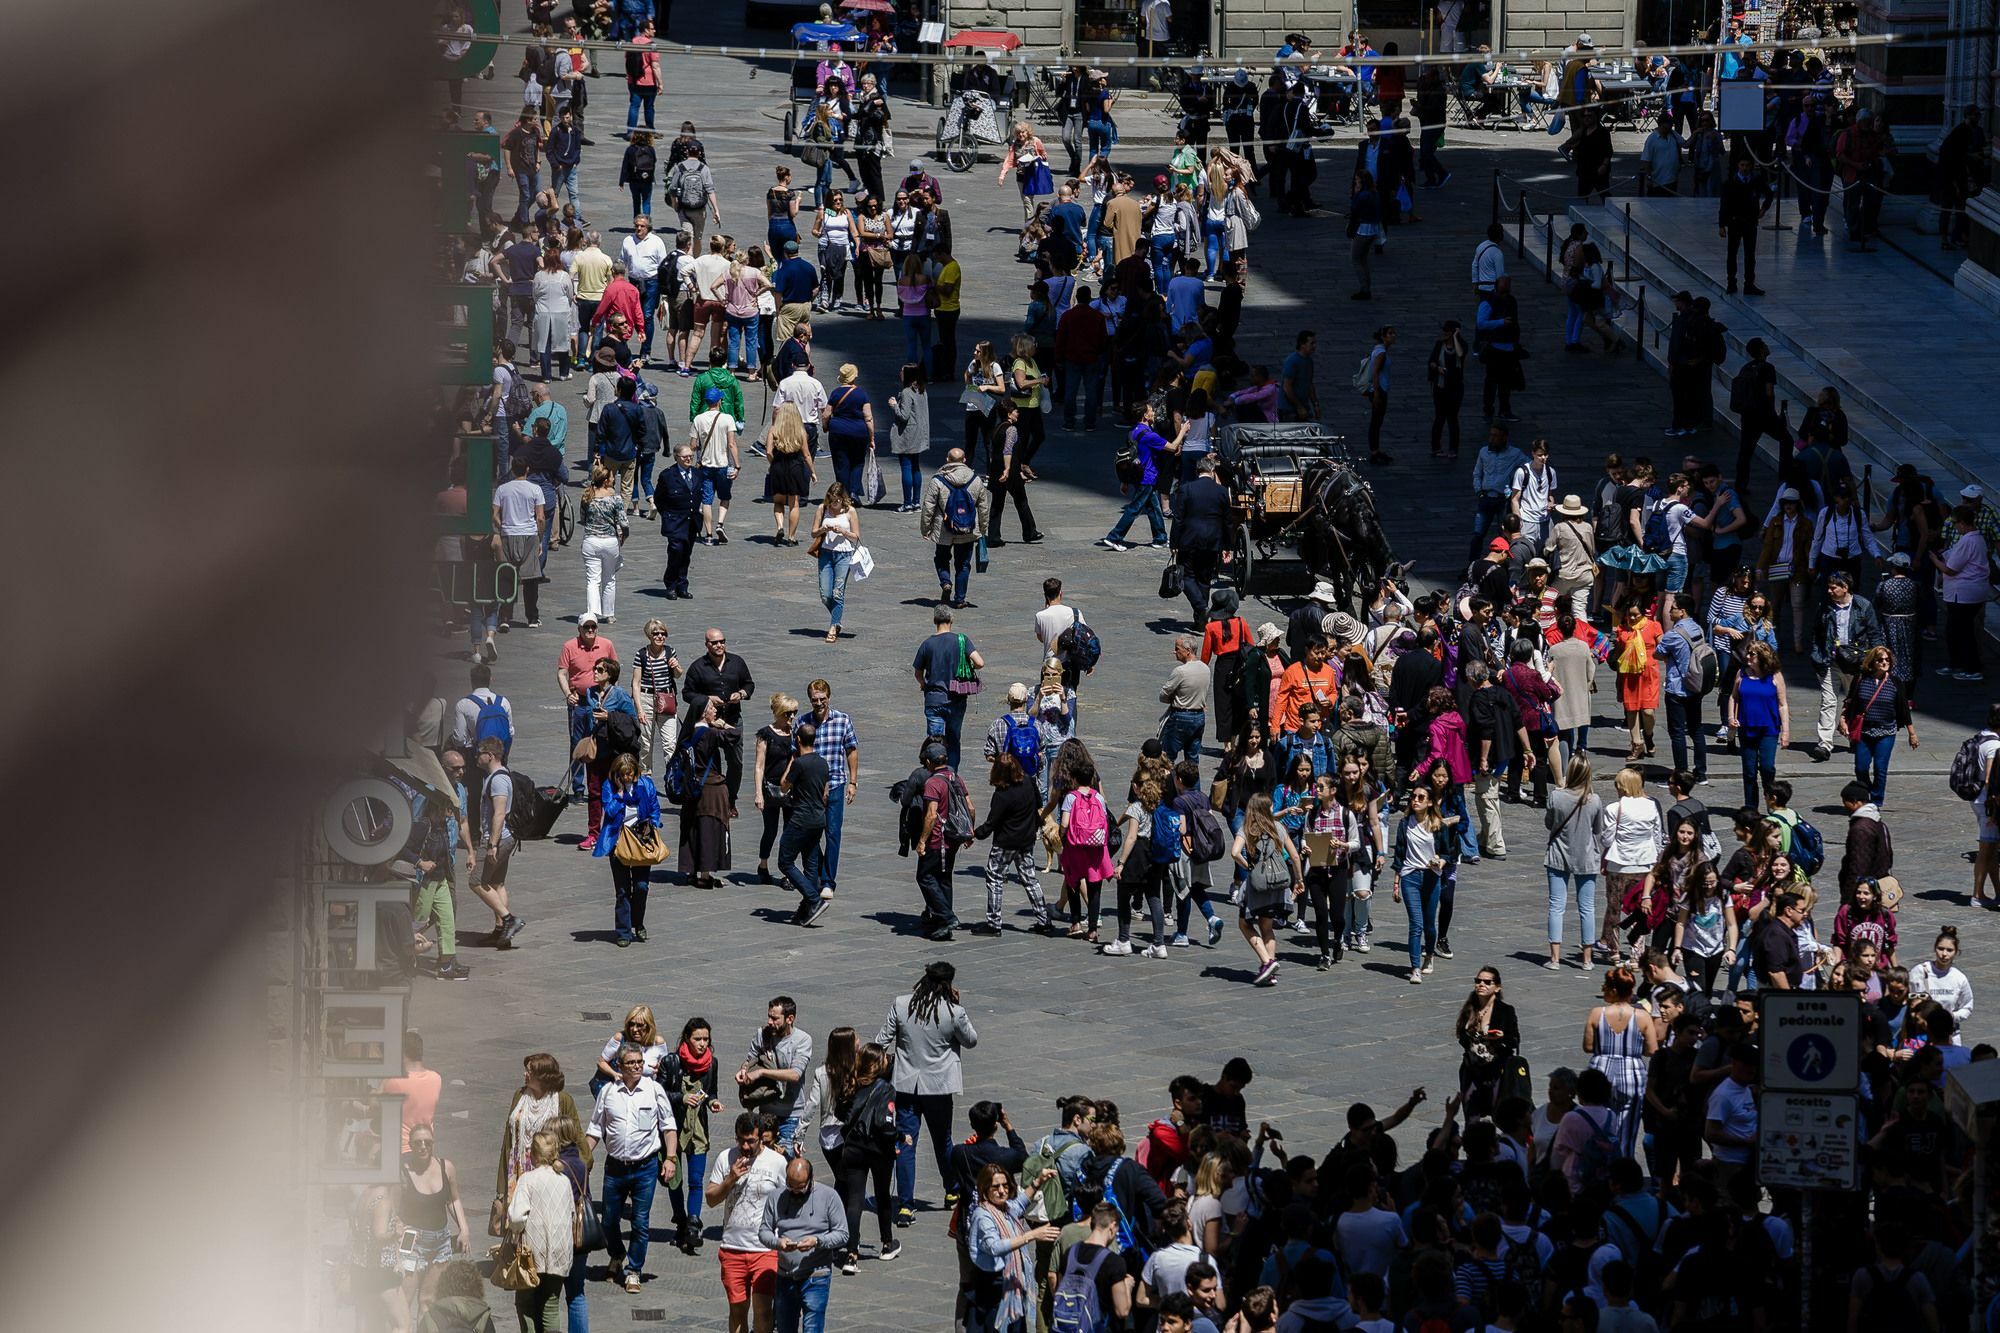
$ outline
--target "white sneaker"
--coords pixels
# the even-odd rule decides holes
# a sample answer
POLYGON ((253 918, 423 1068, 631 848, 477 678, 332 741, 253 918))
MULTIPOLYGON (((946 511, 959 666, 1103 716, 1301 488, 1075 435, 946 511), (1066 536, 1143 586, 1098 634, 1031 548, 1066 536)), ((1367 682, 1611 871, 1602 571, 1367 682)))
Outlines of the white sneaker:
POLYGON ((1428 975, 1434 973, 1434 961, 1432 956, 1427 954, 1424 958, 1423 964, 1421 970, 1423 974, 1428 975))
POLYGON ((1131 942, 1127 940, 1114 940, 1101 945, 1100 954, 1107 956, 1130 956, 1134 952, 1131 942))
POLYGON ((1143 950, 1141 956, 1154 959, 1165 959, 1168 955, 1167 947, 1159 944, 1154 944, 1143 950))
POLYGON ((1413 969, 1409 973, 1408 979, 1410 984, 1417 985, 1422 984, 1423 979, 1420 971, 1413 969))
POLYGON ((1364 954, 1370 951, 1370 944, 1366 936, 1362 936, 1358 941, 1355 947, 1357 951, 1364 954))

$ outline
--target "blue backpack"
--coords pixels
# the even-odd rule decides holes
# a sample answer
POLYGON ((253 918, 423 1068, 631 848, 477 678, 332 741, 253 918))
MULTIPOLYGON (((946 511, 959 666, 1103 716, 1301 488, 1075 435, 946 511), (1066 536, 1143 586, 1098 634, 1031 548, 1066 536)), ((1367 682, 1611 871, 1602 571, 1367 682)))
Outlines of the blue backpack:
POLYGON ((1162 802, 1153 813, 1150 834, 1150 858, 1154 864, 1167 864, 1179 859, 1183 855, 1181 814, 1168 803, 1162 802))
POLYGON ((661 784, 661 792, 674 805, 687 805, 698 799, 715 765, 716 754, 712 753, 698 775, 692 771, 692 744, 683 744, 677 749, 673 758, 666 767, 661 784))
POLYGON ((1790 858, 1795 868, 1809 878, 1818 873, 1825 865, 1826 855, 1823 837, 1813 824, 1794 815, 1789 819, 1774 815, 1769 818, 1789 828, 1791 835, 1790 858))
POLYGON ((1080 1263, 1078 1247, 1071 1249, 1052 1302, 1050 1333, 1103 1333, 1109 1322, 1099 1300, 1098 1273, 1111 1249, 1103 1247, 1087 1262, 1080 1263))
POLYGON ((1643 528, 1642 549, 1648 553, 1666 554, 1671 552, 1673 543, 1668 524, 1668 513, 1674 502, 1664 497, 1649 507, 1643 528))
POLYGON ((491 701, 483 701, 475 694, 466 695, 466 700, 475 703, 477 713, 473 728, 473 745, 476 751, 479 744, 490 738, 499 740, 503 747, 503 760, 513 738, 513 727, 503 699, 496 690, 491 701))
POLYGON ((943 514, 948 531, 960 534, 972 534, 977 529, 977 507, 968 487, 945 482, 947 494, 943 510, 943 514))
POLYGON ((1019 763, 1024 775, 1032 778, 1038 774, 1041 758, 1041 737, 1034 721, 1019 721, 1010 713, 1002 718, 1006 728, 1006 749, 1019 763))

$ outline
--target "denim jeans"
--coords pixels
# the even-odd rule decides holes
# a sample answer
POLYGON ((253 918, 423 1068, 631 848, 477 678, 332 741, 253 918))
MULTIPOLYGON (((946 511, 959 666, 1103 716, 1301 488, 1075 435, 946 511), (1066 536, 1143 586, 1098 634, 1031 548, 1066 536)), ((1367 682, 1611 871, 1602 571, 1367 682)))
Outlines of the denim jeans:
POLYGON ((566 1333, 588 1333, 589 1328, 586 1292, 587 1282, 585 1256, 578 1254, 574 1259, 570 1273, 564 1279, 563 1294, 566 1306, 566 1333))
POLYGON ((800 827, 797 822, 787 822, 778 844, 778 867, 780 875, 802 896, 804 906, 816 905, 821 896, 822 864, 820 843, 821 829, 817 827, 800 827), (804 863, 802 871, 797 864, 802 858, 804 863))
POLYGON ((641 343, 638 355, 642 358, 650 355, 654 330, 654 315, 660 299, 660 281, 656 274, 654 278, 642 279, 639 283, 641 292, 642 320, 640 329, 641 343))
POLYGON ((1110 152, 1116 141, 1116 132, 1115 123, 1107 119, 1092 119, 1086 121, 1086 133, 1088 150, 1091 156, 1103 156, 1108 162, 1110 152))
POLYGON ((1426 870, 1403 873, 1400 883, 1409 924, 1408 952, 1412 969, 1421 968, 1424 956, 1435 950, 1440 884, 1439 874, 1426 870))
POLYGON ((916 871, 917 885, 929 918, 927 930, 956 928, 957 922, 952 897, 951 875, 953 871, 952 854, 941 850, 933 850, 920 853, 916 871))
POLYGON ((1879 805, 1885 799, 1887 775, 1897 739, 1897 733, 1893 731, 1878 737, 1865 736, 1855 744, 1854 764, 1856 780, 1870 786, 1870 800, 1879 805))
POLYGON ((1160 737, 1164 756, 1171 761, 1184 757, 1199 762, 1206 715, 1204 711, 1175 709, 1169 711, 1162 725, 1160 737))
POLYGON ((1150 259, 1157 291, 1164 293, 1175 270, 1176 245, 1173 236, 1152 236, 1150 240, 1150 259))
POLYGON ((830 782, 826 806, 826 821, 821 868, 821 885, 829 890, 836 886, 846 803, 846 786, 844 780, 837 778, 830 782))
POLYGON ((650 508, 653 491, 653 476, 656 454, 650 453, 641 453, 638 457, 635 473, 635 483, 632 497, 627 508, 635 510, 642 505, 650 508))
MULTIPOLYGON (((959 764, 961 736, 968 696, 926 691, 924 707, 927 735, 941 738, 945 744, 948 762, 955 770, 959 764)), ((970 549, 969 545, 958 549, 970 549)))
POLYGON ((1065 427, 1076 426, 1076 403, 1078 387, 1082 387, 1084 402, 1084 425, 1093 430, 1097 424, 1102 404, 1104 369, 1100 362, 1077 363, 1071 362, 1063 365, 1062 407, 1065 427))
POLYGON ((727 352, 729 363, 733 366, 745 369, 755 369, 759 364, 759 330, 757 317, 753 315, 747 316, 727 315, 727 352))
POLYGON ((1778 737, 1775 731, 1744 727, 1739 734, 1739 751, 1742 764, 1743 804, 1752 809, 1761 807, 1760 775, 1763 785, 1775 780, 1775 765, 1778 747, 1778 737))
POLYGON ((638 128, 640 114, 643 107, 645 128, 651 130, 654 126, 654 105, 657 93, 655 89, 630 89, 630 98, 628 110, 628 131, 638 128))
POLYGON ((1476 560, 1484 553, 1483 545, 1489 532, 1507 503, 1505 495, 1481 495, 1477 498, 1472 531, 1470 558, 1476 560))
POLYGON ((1166 541, 1167 532, 1162 513, 1158 489, 1151 485, 1140 484, 1135 486, 1115 524, 1107 535, 1112 541, 1123 541, 1133 522, 1142 514, 1148 519, 1153 542, 1166 541))
POLYGON ((775 1288, 775 1317, 777 1333, 823 1333, 830 1286, 830 1270, 822 1267, 808 1276, 795 1278, 779 1275, 775 1288))
POLYGON ((949 1172, 949 1153, 952 1146, 953 1098, 951 1094, 907 1094, 899 1092, 895 1098, 898 1138, 895 1172, 896 1199, 901 1207, 910 1207, 914 1201, 918 1145, 923 1132, 929 1135, 939 1175, 947 1192, 957 1186, 949 1172))
POLYGON ((652 216, 652 196, 653 188, 651 183, 629 182, 628 187, 632 201, 634 216, 652 216))
POLYGON ((650 1211, 660 1168, 658 1153, 639 1162, 625 1163, 606 1157, 602 1192, 602 1221, 610 1262, 634 1273, 643 1273, 649 1240, 650 1211), (633 1224, 629 1250, 623 1235, 624 1206, 628 1199, 633 1203, 633 1224))
POLYGON ((605 858, 610 862, 615 892, 615 928, 619 939, 631 939, 635 930, 644 929, 646 910, 652 867, 647 865, 627 866, 613 857, 605 858))
POLYGON ((1204 218, 1204 226, 1206 261, 1206 277, 1211 280, 1215 278, 1218 262, 1225 262, 1230 258, 1226 232, 1226 220, 1211 220, 1204 218))
POLYGON ((835 552, 823 549, 818 558, 818 573, 820 597, 829 614, 831 627, 841 623, 844 606, 845 589, 854 554, 852 550, 835 552))
POLYGON ((582 209, 576 186, 577 166, 573 164, 569 165, 552 164, 553 186, 560 199, 564 200, 577 209, 580 217, 582 209))
POLYGON ((1668 728, 1675 769, 1688 770, 1689 739, 1691 734, 1694 754, 1693 772, 1699 779, 1707 776, 1707 740, 1702 723, 1702 698, 1693 696, 1666 694, 1664 698, 1668 728))
POLYGON ((1573 883, 1581 929, 1581 944, 1587 948, 1594 942, 1596 929, 1595 896, 1597 878, 1596 874, 1570 874, 1549 868, 1547 872, 1548 892, 1547 926, 1549 943, 1559 945, 1563 941, 1565 910, 1568 889, 1573 883))
POLYGON ((948 590, 951 601, 966 601, 976 542, 940 543, 935 546, 934 562, 941 590, 948 590))
POLYGON ((518 204, 514 221, 517 226, 522 225, 531 220, 535 196, 539 190, 539 171, 535 172, 517 172, 514 177, 518 192, 518 204))
POLYGON ((905 339, 904 358, 906 362, 928 366, 931 341, 931 321, 928 314, 916 315, 904 314, 902 318, 905 339))
MULTIPOLYGON (((683 1152, 683 1164, 668 1186, 670 1204, 675 1223, 688 1218, 699 1230, 707 1161, 707 1152, 683 1152), (688 1188, 689 1180, 694 1182, 692 1190, 688 1188)), ((677 1118, 686 1113, 680 1108, 676 1108, 677 1118)))
POLYGON ((920 504, 922 479, 921 470, 921 456, 913 454, 897 454, 901 472, 902 504, 913 506, 920 504))

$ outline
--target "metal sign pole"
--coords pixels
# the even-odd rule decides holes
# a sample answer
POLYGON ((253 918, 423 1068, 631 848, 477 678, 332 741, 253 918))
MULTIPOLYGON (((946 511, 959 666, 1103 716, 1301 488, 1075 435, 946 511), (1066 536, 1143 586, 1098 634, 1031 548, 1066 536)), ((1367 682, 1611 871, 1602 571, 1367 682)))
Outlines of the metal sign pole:
POLYGON ((1798 1245, 1801 1268, 1801 1310, 1800 1329, 1812 1329, 1812 1303, 1814 1274, 1813 1251, 1814 1217, 1816 1190, 1803 1191, 1801 1219, 1801 1232, 1798 1245))

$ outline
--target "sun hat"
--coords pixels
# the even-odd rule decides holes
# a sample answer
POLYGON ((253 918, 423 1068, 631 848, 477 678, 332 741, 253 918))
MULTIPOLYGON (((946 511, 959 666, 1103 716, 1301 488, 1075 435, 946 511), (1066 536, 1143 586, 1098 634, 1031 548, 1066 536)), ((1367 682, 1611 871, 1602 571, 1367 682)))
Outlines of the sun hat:
POLYGON ((1589 511, 1578 495, 1572 493, 1564 496, 1562 502, 1556 506, 1554 512, 1569 517, 1585 517, 1589 516, 1589 511))

